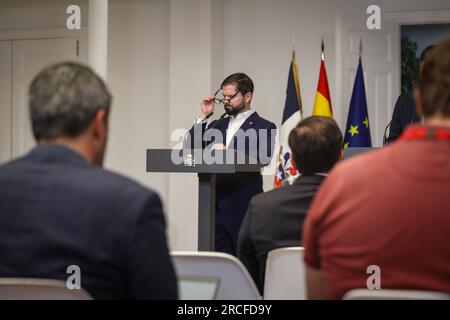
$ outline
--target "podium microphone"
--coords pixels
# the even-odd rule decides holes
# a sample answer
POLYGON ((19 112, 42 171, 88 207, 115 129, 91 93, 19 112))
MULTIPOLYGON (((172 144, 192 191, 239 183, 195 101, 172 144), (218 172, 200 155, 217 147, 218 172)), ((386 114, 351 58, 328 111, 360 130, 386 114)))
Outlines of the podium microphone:
POLYGON ((392 120, 391 120, 386 127, 384 131, 383 140, 383 145, 384 147, 387 143, 387 130, 390 126, 392 122, 392 120))
POLYGON ((225 111, 220 117, 219 119, 223 119, 227 114, 225 111))
MULTIPOLYGON (((215 112, 212 112, 206 116, 204 120, 206 120, 210 118, 214 113, 215 112)), ((225 111, 220 117, 219 119, 220 119, 224 118, 227 114, 225 111)))
MULTIPOLYGON (((214 129, 217 125, 218 124, 218 120, 224 119, 223 118, 228 114, 226 112, 222 114, 219 119, 214 121, 212 122, 214 122, 212 126, 207 127, 206 130, 214 129)), ((212 115, 212 114, 213 113, 209 114, 212 115)))

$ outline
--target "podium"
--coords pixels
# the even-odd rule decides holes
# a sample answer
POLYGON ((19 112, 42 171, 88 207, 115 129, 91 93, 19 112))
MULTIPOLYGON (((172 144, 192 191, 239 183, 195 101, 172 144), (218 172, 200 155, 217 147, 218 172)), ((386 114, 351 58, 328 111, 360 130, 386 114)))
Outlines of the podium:
POLYGON ((350 147, 344 149, 344 159, 348 159, 361 154, 364 153, 369 152, 380 148, 374 147, 350 147))
POLYGON ((146 172, 173 173, 197 173, 198 179, 198 251, 214 251, 215 241, 215 219, 216 179, 218 174, 232 174, 242 172, 260 172, 263 166, 254 159, 246 154, 230 149, 221 150, 199 149, 192 150, 186 149, 147 149, 146 156, 146 172))

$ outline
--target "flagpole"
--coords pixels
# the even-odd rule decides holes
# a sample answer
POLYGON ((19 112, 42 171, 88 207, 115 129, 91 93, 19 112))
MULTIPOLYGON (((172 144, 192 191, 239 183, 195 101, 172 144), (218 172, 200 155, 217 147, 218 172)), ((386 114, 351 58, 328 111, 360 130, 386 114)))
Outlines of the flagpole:
POLYGON ((295 82, 296 88, 297 97, 299 104, 299 108, 301 119, 302 121, 303 119, 303 110, 301 98, 300 87, 297 70, 295 51, 295 34, 293 34, 292 37, 292 46, 293 44, 292 53, 292 64, 294 71, 295 82))
POLYGON ((295 60, 295 34, 293 34, 292 37, 292 58, 294 62, 295 60))
POLYGON ((362 38, 360 38, 359 49, 359 57, 361 60, 363 47, 362 42, 362 38))
POLYGON ((324 41, 322 37, 321 46, 321 58, 323 62, 324 60, 324 41))

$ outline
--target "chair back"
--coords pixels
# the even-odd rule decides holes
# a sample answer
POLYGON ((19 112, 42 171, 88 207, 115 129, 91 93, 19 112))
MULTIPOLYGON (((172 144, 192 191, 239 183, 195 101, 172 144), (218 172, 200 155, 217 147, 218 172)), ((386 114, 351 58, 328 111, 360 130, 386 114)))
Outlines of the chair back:
POLYGON ((306 300, 306 286, 305 269, 303 260, 304 248, 302 247, 288 247, 271 250, 268 254, 266 262, 264 289, 264 300, 306 300))
POLYGON ((432 291, 410 290, 384 289, 375 290, 363 289, 355 289, 348 292, 344 295, 343 300, 450 300, 450 294, 440 292, 432 291))
MULTIPOLYGON (((183 300, 183 279, 192 278, 201 280, 201 278, 213 280, 217 279, 218 288, 214 298, 221 300, 260 300, 261 298, 257 288, 248 272, 241 262, 233 256, 228 254, 215 252, 196 252, 172 251, 171 256, 177 275, 182 298, 183 300)), ((195 291, 191 288, 189 296, 196 296, 195 291)), ((204 286, 198 290, 204 290, 204 286)))
POLYGON ((69 290, 65 281, 50 279, 20 278, 0 278, 0 300, 93 300, 92 296, 86 291, 82 289, 77 289, 69 290))

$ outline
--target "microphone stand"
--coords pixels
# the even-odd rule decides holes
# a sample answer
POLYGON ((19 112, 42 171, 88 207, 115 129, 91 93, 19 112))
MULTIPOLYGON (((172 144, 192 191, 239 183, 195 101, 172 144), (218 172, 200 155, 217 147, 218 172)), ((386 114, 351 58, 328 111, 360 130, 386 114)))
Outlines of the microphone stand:
POLYGON ((391 120, 386 127, 384 131, 383 140, 383 145, 384 147, 387 143, 387 130, 390 126, 392 122, 392 120, 391 120))

